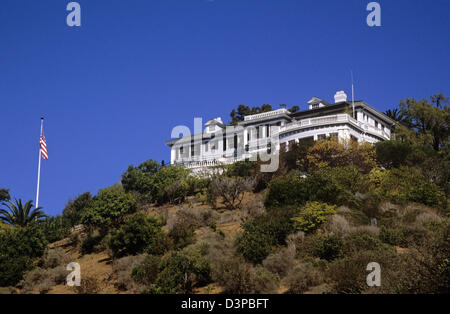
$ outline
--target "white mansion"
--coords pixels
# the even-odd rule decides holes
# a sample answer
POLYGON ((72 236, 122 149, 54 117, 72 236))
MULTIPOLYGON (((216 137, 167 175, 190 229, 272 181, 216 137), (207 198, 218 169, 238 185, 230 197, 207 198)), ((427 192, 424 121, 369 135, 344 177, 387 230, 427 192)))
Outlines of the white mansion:
POLYGON ((347 101, 347 96, 342 90, 334 95, 334 104, 328 103, 322 99, 314 97, 308 102, 309 109, 291 113, 288 109, 280 109, 247 116, 235 126, 226 126, 219 117, 205 122, 205 131, 190 135, 190 134, 165 142, 171 149, 171 164, 180 164, 189 168, 198 169, 221 164, 226 164, 253 157, 262 151, 283 150, 288 150, 291 144, 305 140, 320 140, 328 137, 335 138, 341 141, 355 140, 360 142, 365 141, 371 143, 390 139, 391 131, 395 122, 363 101, 347 101))

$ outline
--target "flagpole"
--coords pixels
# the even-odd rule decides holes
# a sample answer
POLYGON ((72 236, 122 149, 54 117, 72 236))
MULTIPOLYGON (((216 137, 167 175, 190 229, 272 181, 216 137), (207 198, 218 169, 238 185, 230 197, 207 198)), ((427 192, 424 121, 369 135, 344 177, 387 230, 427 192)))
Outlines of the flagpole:
POLYGON ((352 113, 354 120, 355 118, 355 114, 354 99, 354 90, 353 77, 353 73, 351 70, 351 74, 352 90, 352 113))
MULTIPOLYGON (((42 159, 41 152, 41 145, 39 141, 39 154, 38 171, 37 187, 36 200, 36 208, 38 207, 39 203, 39 194, 40 178, 41 160, 42 159)), ((43 133, 43 123, 44 117, 41 117, 41 124, 40 141, 43 133)))

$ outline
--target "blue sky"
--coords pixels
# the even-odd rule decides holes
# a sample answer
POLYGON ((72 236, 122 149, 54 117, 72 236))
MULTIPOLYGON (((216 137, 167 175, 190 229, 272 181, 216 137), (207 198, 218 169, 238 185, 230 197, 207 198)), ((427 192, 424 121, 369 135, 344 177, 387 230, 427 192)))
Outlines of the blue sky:
POLYGON ((85 191, 93 192, 116 183, 129 164, 137 164, 150 158, 167 161, 170 157, 169 149, 164 144, 175 125, 183 124, 192 127, 194 117, 212 118, 219 116, 228 121, 230 111, 239 104, 256 105, 268 103, 277 108, 279 104, 298 105, 303 109, 310 98, 316 96, 332 101, 335 92, 342 89, 351 95, 350 68, 355 73, 355 98, 364 100, 379 110, 391 108, 406 97, 422 98, 440 92, 450 95, 450 3, 446 0, 413 0, 379 1, 382 11, 382 27, 369 28, 366 23, 368 1, 360 0, 333 1, 329 0, 81 0, 82 25, 79 29, 66 26, 66 0, 1 0, 0 7, 0 129, 3 138, 0 156, 0 187, 10 188, 12 196, 28 200, 35 198, 40 116, 45 115, 45 131, 50 159, 42 164, 40 204, 48 214, 59 214, 68 200, 85 191))

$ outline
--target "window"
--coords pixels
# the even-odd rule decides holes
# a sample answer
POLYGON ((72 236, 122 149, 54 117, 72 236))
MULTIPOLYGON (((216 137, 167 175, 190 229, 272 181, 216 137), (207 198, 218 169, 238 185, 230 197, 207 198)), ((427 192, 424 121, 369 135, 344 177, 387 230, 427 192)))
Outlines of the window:
POLYGON ((326 139, 326 135, 324 134, 318 134, 317 136, 317 140, 322 140, 326 139))
POLYGON ((206 146, 204 146, 205 148, 205 152, 208 152, 208 148, 209 144, 207 141, 204 145, 206 146))
POLYGON ((266 137, 269 137, 270 135, 270 125, 266 125, 266 137))
POLYGON ((180 154, 183 155, 184 148, 182 145, 179 150, 180 150, 180 154))
POLYGON ((280 146, 280 150, 281 152, 285 152, 286 150, 286 143, 281 143, 280 146))
POLYGON ((312 107, 312 109, 316 109, 319 108, 319 104, 313 104, 312 107))

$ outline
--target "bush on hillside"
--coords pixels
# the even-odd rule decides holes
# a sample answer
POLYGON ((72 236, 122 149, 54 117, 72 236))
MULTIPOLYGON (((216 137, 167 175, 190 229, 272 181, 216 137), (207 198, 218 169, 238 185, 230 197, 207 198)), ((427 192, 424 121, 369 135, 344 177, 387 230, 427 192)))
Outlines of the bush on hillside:
POLYGON ((238 177, 232 178, 221 176, 223 177, 218 176, 213 178, 211 184, 212 189, 214 194, 222 198, 223 203, 229 210, 240 208, 243 197, 245 192, 251 191, 254 185, 254 179, 250 178, 246 178, 238 177))
POLYGON ((24 227, 19 227, 11 229, 8 228, 4 230, 0 231, 0 286, 14 286, 22 279, 24 272, 32 267, 32 261, 36 258, 41 257, 48 243, 42 231, 35 224, 34 226, 24 227))
POLYGON ((438 186, 432 183, 427 182, 421 173, 415 168, 402 167, 384 171, 378 170, 373 170, 370 174, 369 178, 372 186, 373 192, 384 198, 397 203, 417 202, 432 207, 438 207, 445 210, 447 206, 447 201, 444 193, 440 190, 438 186))
POLYGON ((77 196, 74 200, 69 200, 62 213, 63 218, 69 222, 70 226, 74 226, 81 223, 81 220, 84 212, 89 206, 92 200, 92 195, 88 192, 86 192, 77 196))
POLYGON ((319 285, 323 282, 323 277, 320 271, 319 271, 310 264, 304 263, 300 263, 302 264, 297 264, 294 268, 290 270, 286 279, 286 283, 289 288, 287 293, 294 294, 300 294, 305 292, 311 287, 319 285))
POLYGON ((113 185, 115 186, 100 190, 97 196, 95 196, 93 200, 85 211, 82 216, 82 223, 91 228, 95 227, 104 230, 109 229, 107 228, 117 226, 122 223, 126 215, 130 214, 136 211, 137 207, 137 203, 134 197, 130 194, 125 192, 120 185, 113 185))
POLYGON ((306 233, 310 233, 315 231, 321 227, 329 217, 337 212, 335 205, 330 205, 325 203, 317 202, 308 202, 295 217, 292 218, 294 225, 297 230, 302 231, 306 233))
POLYGON ((166 244, 165 235, 161 227, 161 222, 156 218, 147 216, 142 213, 137 213, 132 216, 119 228, 111 232, 111 237, 109 240, 109 245, 114 255, 135 255, 145 252, 157 255, 163 254, 166 249, 166 244))

